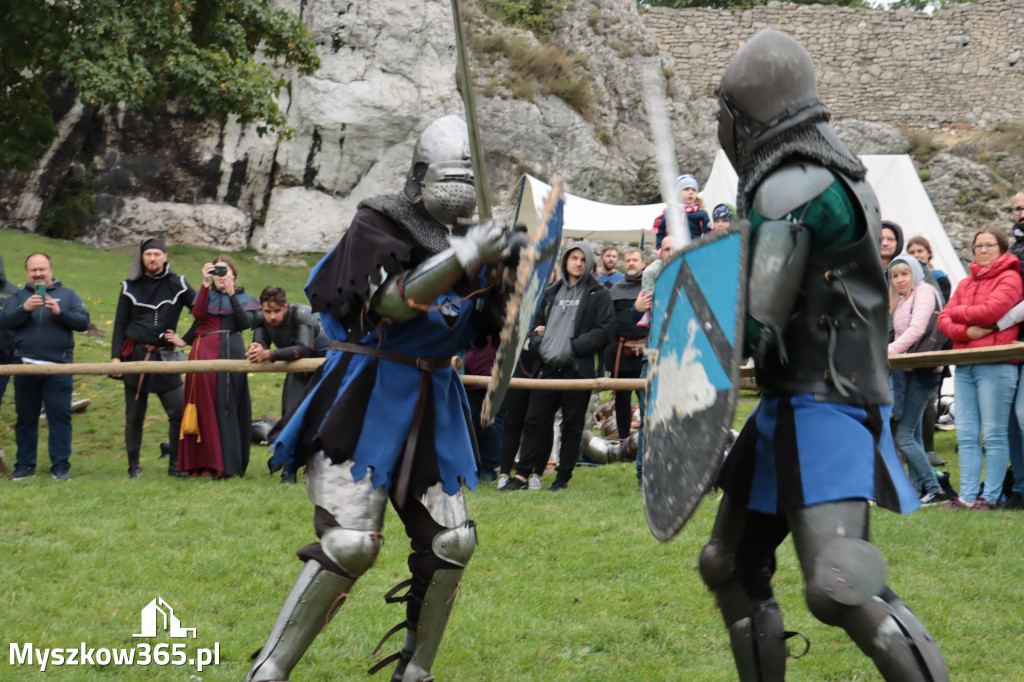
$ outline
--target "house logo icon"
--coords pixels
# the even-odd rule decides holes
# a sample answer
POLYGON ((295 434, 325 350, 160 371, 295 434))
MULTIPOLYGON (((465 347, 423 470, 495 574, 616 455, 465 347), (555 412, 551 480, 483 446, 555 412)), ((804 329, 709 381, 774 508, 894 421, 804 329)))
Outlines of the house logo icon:
POLYGON ((163 598, 158 596, 143 608, 141 612, 141 633, 133 634, 133 637, 156 637, 159 630, 166 631, 170 638, 186 638, 191 634, 191 638, 196 638, 196 628, 182 628, 178 618, 173 614, 173 609, 163 598))

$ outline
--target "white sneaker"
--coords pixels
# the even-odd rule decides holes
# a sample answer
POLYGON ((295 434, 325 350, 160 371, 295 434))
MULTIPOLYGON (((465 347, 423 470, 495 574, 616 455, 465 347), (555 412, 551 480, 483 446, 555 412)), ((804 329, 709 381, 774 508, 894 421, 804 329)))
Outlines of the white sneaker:
POLYGON ((501 490, 507 486, 509 480, 509 476, 505 474, 501 474, 498 479, 497 484, 497 489, 501 490))
POLYGON ((921 506, 931 506, 937 504, 937 498, 940 494, 938 493, 929 492, 920 497, 920 502, 921 506))
POLYGON ((542 486, 540 476, 534 474, 529 477, 527 486, 529 490, 541 490, 542 486))

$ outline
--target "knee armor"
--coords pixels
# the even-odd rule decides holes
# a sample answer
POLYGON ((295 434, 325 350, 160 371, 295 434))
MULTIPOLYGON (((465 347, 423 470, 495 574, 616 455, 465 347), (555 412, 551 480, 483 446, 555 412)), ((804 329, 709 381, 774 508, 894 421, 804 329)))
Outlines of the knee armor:
POLYGON ((881 553, 869 542, 854 538, 837 538, 825 546, 816 558, 813 576, 807 581, 805 598, 810 611, 817 618, 828 625, 838 625, 847 607, 861 606, 884 590, 887 573, 887 566, 881 553))
POLYGON ((375 562, 383 541, 382 535, 374 532, 334 527, 324 532, 321 538, 321 545, 325 553, 346 573, 354 579, 359 577, 369 569, 375 562))

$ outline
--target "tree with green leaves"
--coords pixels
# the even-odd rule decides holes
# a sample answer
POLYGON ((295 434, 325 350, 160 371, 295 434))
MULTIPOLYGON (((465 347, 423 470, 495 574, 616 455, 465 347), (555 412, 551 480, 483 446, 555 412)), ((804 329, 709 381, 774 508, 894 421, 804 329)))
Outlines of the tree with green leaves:
POLYGON ((301 74, 312 74, 320 64, 310 33, 295 14, 272 7, 271 0, 3 0, 5 25, 0 34, 0 168, 30 169, 57 134, 50 98, 56 86, 70 84, 83 104, 93 106, 122 103, 132 112, 160 105, 171 96, 183 98, 193 112, 203 115, 237 115, 242 123, 257 122, 259 133, 286 127, 287 120, 275 99, 286 82, 266 64, 295 67, 301 74))

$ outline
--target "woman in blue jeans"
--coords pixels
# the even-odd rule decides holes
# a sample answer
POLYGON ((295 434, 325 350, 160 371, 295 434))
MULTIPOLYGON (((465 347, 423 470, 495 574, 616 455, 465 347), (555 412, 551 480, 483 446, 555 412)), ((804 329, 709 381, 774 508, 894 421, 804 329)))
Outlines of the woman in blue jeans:
MULTIPOLYGON (((961 474, 960 497, 946 505, 947 509, 969 508, 976 511, 992 510, 999 497, 1009 458, 1008 425, 1016 391, 1018 368, 1016 363, 997 363, 984 365, 960 365, 956 367, 954 389, 961 474), (979 496, 983 460, 985 460, 985 492, 979 496)), ((1008 251, 1007 234, 996 228, 984 228, 975 235, 972 247, 975 255, 968 277, 961 281, 938 319, 939 329, 954 342, 954 349, 999 346, 1017 341, 1018 324, 999 331, 995 326, 1001 317, 1022 299, 1023 291, 1019 259, 1008 251)))
MULTIPOLYGON (((940 367, 935 369, 891 370, 893 386, 893 414, 896 420, 894 433, 895 443, 906 459, 911 482, 917 492, 922 492, 921 505, 931 505, 954 500, 944 493, 934 473, 923 445, 922 430, 922 416, 929 400, 938 388, 942 376, 940 367)), ((940 307, 938 291, 924 280, 924 269, 915 257, 903 255, 892 259, 889 269, 891 285, 895 292, 896 302, 892 312, 895 337, 888 347, 888 355, 904 353, 925 334, 934 312, 940 307)))

